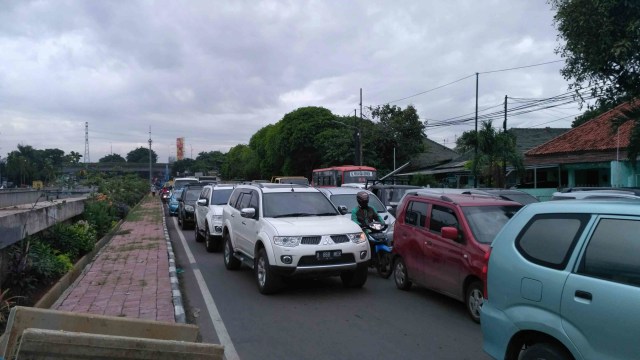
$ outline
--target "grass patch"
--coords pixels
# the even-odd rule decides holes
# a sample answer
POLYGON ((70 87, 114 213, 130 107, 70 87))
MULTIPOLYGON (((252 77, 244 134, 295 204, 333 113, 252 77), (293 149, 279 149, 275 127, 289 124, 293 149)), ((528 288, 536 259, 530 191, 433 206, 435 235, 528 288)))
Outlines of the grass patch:
POLYGON ((156 243, 148 243, 144 244, 140 243, 141 244, 132 243, 134 244, 129 244, 120 246, 115 250, 119 252, 124 252, 136 250, 151 250, 158 249, 158 244, 156 243))

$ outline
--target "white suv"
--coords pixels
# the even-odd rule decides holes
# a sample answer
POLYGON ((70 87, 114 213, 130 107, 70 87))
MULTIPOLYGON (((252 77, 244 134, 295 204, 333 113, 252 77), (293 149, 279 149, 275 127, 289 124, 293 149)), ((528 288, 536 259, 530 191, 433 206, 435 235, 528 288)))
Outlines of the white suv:
POLYGON ((196 203, 195 220, 195 241, 200 242, 205 241, 206 251, 213 252, 222 250, 222 216, 223 206, 226 205, 233 190, 234 185, 208 185, 204 187, 196 203))
POLYGON ((303 276, 340 276, 345 287, 362 287, 366 281, 370 256, 369 245, 364 234, 358 225, 349 219, 343 217, 333 204, 317 189, 305 185, 252 183, 236 187, 223 211, 224 264, 228 270, 238 269, 243 263, 254 269, 255 278, 260 292, 264 294, 272 293, 280 289, 282 277, 303 276))

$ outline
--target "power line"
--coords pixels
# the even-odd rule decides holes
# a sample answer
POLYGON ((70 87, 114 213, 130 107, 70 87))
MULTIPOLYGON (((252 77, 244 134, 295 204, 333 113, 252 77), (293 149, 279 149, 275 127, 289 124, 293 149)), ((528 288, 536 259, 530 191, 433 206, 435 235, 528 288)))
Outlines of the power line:
POLYGON ((488 74, 493 73, 502 72, 520 69, 534 67, 560 62, 564 62, 564 60, 555 60, 557 61, 553 61, 535 64, 517 67, 503 69, 488 71, 483 72, 479 72, 479 74, 488 74))
MULTIPOLYGON (((435 87, 421 92, 398 99, 379 104, 374 106, 380 106, 397 102, 411 98, 431 92, 456 83, 469 78, 476 76, 475 72, 474 74, 468 75, 452 82, 435 87)), ((545 65, 561 62, 565 60, 555 60, 557 61, 552 61, 522 66, 502 69, 480 72, 477 74, 487 74, 501 72, 509 71, 540 66, 545 65)))

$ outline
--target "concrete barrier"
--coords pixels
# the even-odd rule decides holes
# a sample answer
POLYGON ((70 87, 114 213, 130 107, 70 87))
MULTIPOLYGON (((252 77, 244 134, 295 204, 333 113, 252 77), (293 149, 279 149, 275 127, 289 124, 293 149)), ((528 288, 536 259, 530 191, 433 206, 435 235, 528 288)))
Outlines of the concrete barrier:
POLYGON ((29 359, 27 360, 44 359, 54 360, 59 359, 137 359, 170 360, 180 359, 203 360, 223 360, 224 347, 218 344, 210 344, 140 338, 59 331, 60 330, 26 329, 22 335, 17 353, 17 360, 29 359))
POLYGON ((16 306, 11 309, 5 332, 0 339, 0 356, 5 359, 9 359, 14 353, 17 348, 17 343, 24 330, 30 328, 56 330, 94 334, 152 339, 196 342, 199 332, 198 326, 193 325, 153 321, 131 318, 110 316, 76 313, 54 310, 16 306))

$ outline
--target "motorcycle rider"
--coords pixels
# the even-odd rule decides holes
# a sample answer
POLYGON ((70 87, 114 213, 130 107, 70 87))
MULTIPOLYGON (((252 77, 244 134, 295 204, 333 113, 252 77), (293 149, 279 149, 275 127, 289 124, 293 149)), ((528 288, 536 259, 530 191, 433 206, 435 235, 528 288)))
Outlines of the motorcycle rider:
POLYGON ((356 197, 358 204, 352 211, 351 219, 359 225, 364 228, 366 224, 370 223, 373 221, 377 221, 384 224, 384 221, 377 212, 376 210, 368 205, 369 201, 369 195, 366 191, 361 191, 357 193, 356 197))

